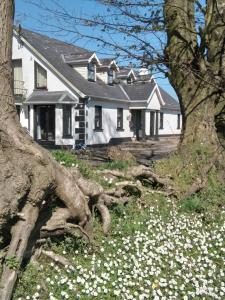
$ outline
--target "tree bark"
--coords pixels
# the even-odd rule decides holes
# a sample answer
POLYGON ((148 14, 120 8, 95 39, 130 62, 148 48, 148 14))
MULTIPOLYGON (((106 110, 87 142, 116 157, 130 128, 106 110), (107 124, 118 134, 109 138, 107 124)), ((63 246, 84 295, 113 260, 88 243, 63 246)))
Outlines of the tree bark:
MULTIPOLYGON (((221 49, 221 41, 216 44, 208 41, 209 31, 212 38, 217 28, 217 21, 212 16, 215 11, 215 3, 218 1, 208 1, 206 17, 206 22, 200 45, 198 43, 195 22, 195 0, 166 0, 164 6, 164 15, 167 28, 167 46, 165 50, 165 54, 169 70, 168 77, 178 96, 180 102, 183 119, 183 123, 182 136, 180 146, 180 151, 183 152, 200 145, 213 156, 216 152, 221 150, 216 128, 215 119, 217 103, 221 101, 221 90, 220 86, 221 82, 218 81, 218 73, 221 68, 219 65, 218 60, 223 58, 224 49, 221 49), (203 54, 208 48, 208 58, 203 54), (218 46, 221 50, 219 54, 214 52, 218 51, 218 46), (202 51, 201 47, 205 48, 202 51)), ((224 24, 221 36, 224 35, 224 24)), ((219 19, 221 24, 221 16, 219 19)))
POLYGON ((3 269, 0 287, 0 298, 3 300, 9 300, 11 297, 19 268, 27 248, 28 242, 35 226, 40 213, 43 207, 48 207, 54 197, 60 199, 69 212, 69 219, 83 227, 88 226, 91 214, 89 210, 86 198, 76 183, 72 174, 53 159, 48 151, 45 150, 33 141, 21 126, 16 112, 12 87, 12 70, 11 65, 12 47, 13 14, 14 4, 12 0, 2 0, 0 3, 0 192, 0 243, 2 247, 9 244, 9 248, 6 256, 6 260, 3 269), (17 265, 16 270, 7 265, 7 259, 14 259, 17 265))

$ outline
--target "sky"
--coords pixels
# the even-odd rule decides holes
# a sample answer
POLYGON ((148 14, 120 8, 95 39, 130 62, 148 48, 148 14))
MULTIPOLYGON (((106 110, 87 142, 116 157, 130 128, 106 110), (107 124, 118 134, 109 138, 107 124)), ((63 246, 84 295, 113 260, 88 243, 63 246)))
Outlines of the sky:
MULTIPOLYGON (((15 0, 16 8, 15 21, 16 25, 21 24, 21 26, 27 29, 34 31, 56 38, 55 34, 43 23, 48 23, 49 20, 44 16, 44 12, 37 6, 32 5, 28 2, 34 1, 36 4, 40 0, 15 0)), ((71 11, 74 15, 78 16, 87 15, 92 15, 96 13, 104 13, 104 8, 98 3, 94 0, 59 0, 67 10, 71 11)), ((62 35, 57 35, 57 39, 63 40, 67 42, 71 42, 77 45, 93 51, 97 51, 97 42, 92 40, 82 39, 76 40, 72 34, 62 35)), ((167 79, 163 78, 160 74, 156 79, 159 85, 170 94, 177 99, 176 93, 175 92, 169 83, 167 79)), ((56 4, 50 0, 42 0, 46 5, 51 5, 52 9, 57 9, 56 4)), ((95 29, 86 28, 85 30, 91 35, 91 30, 95 29)), ((101 52, 97 52, 101 58, 102 57, 101 52)), ((50 21, 54 23, 54 19, 50 21)))

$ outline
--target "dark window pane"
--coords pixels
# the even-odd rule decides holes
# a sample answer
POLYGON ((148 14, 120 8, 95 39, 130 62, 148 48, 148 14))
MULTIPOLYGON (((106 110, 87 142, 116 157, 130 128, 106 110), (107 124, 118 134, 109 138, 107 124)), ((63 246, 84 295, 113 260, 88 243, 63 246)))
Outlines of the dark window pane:
POLYGON ((19 105, 16 105, 16 108, 19 119, 20 119, 20 112, 21 110, 19 105))
POLYGON ((177 129, 180 129, 180 114, 178 114, 177 117, 177 129))
POLYGON ((91 63, 89 63, 88 66, 88 80, 93 81, 95 81, 95 65, 91 63))
POLYGON ((102 129, 102 107, 100 106, 95 106, 95 129, 102 129))
POLYGON ((123 108, 117 108, 117 129, 123 129, 123 108))
POLYGON ((114 71, 113 70, 109 70, 108 73, 108 83, 109 85, 113 85, 114 79, 114 71))
POLYGON ((38 89, 46 89, 47 87, 47 71, 37 63, 35 61, 35 88, 38 89))
POLYGON ((71 114, 72 114, 71 106, 69 105, 63 105, 63 137, 71 137, 72 135, 72 118, 71 114))
POLYGON ((127 80, 127 84, 132 84, 133 81, 131 77, 128 77, 127 80))
POLYGON ((158 128, 163 129, 163 125, 165 124, 163 124, 164 118, 164 114, 162 113, 160 113, 160 127, 158 128))

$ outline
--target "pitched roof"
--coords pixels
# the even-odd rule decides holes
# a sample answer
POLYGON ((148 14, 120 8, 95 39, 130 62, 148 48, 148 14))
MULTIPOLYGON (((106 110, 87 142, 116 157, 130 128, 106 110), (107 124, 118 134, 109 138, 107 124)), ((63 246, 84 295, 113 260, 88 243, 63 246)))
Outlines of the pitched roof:
POLYGON ((80 53, 75 53, 67 54, 63 54, 63 58, 66 63, 74 63, 82 61, 87 61, 93 56, 94 52, 82 52, 80 53))
POLYGON ((127 78, 131 70, 132 69, 126 68, 120 68, 120 71, 116 74, 116 78, 127 78))
POLYGON ((162 97, 165 103, 165 104, 162 108, 164 109, 180 111, 180 106, 178 101, 176 100, 170 95, 162 88, 159 85, 159 89, 162 97))
POLYGON ((32 46, 56 69, 69 81, 84 94, 91 97, 91 96, 103 98, 107 99, 108 98, 113 99, 124 100, 128 100, 122 89, 117 86, 110 86, 105 84, 101 84, 97 81, 98 82, 92 82, 87 80, 74 69, 63 61, 62 55, 69 55, 72 53, 91 53, 86 50, 76 46, 65 43, 61 41, 56 40, 37 33, 35 33, 25 29, 22 29, 22 36, 26 39, 28 43, 32 46))
POLYGON ((53 104, 62 103, 76 103, 78 102, 69 92, 65 91, 50 92, 46 91, 37 90, 33 92, 26 101, 25 103, 28 104, 45 104, 49 103, 53 104))
MULTIPOLYGON (((149 97, 156 83, 147 82, 143 83, 140 81, 134 84, 122 86, 118 84, 111 86, 104 83, 97 78, 96 82, 91 82, 86 79, 66 62, 65 59, 89 59, 94 53, 83 48, 63 42, 47 36, 24 29, 21 29, 21 36, 37 51, 68 81, 81 92, 85 95, 97 99, 110 99, 127 101, 142 100, 147 100, 149 97)), ((164 109, 180 110, 179 104, 177 101, 161 88, 159 88, 165 104, 164 109)), ((132 69, 128 68, 121 68, 117 75, 120 78, 129 74, 132 69)), ((108 64, 106 63, 112 59, 101 59, 101 63, 108 64)), ((49 93, 47 97, 51 97, 49 93)))
POLYGON ((155 83, 147 82, 138 82, 136 83, 127 85, 123 85, 123 88, 131 100, 136 100, 134 101, 141 100, 148 100, 156 84, 155 83))

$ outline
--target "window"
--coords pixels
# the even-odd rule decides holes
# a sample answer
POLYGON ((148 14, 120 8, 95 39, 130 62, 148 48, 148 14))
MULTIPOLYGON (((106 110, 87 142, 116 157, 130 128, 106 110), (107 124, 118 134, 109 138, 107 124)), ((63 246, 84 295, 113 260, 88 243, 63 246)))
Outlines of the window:
POLYGON ((96 81, 96 69, 94 64, 93 63, 89 63, 88 66, 88 80, 91 81, 96 81))
POLYGON ((64 138, 68 138, 72 137, 72 112, 71 105, 63 105, 63 136, 64 138))
POLYGON ((161 111, 160 116, 160 124, 159 129, 163 129, 164 124, 163 123, 164 119, 164 115, 161 111))
POLYGON ((22 65, 22 59, 12 60, 13 70, 13 81, 14 91, 14 95, 22 95, 23 93, 23 82, 22 65))
POLYGON ((122 130, 123 128, 123 108, 117 108, 117 130, 122 130))
POLYGON ((16 105, 16 110, 19 118, 20 120, 20 114, 21 110, 19 105, 16 105))
POLYGON ((181 128, 180 123, 180 114, 178 114, 177 117, 177 129, 180 129, 181 128))
POLYGON ((114 81, 114 71, 110 69, 108 72, 108 83, 109 85, 113 85, 114 81))
POLYGON ((132 84, 133 81, 131 76, 130 75, 127 79, 127 84, 132 84))
POLYGON ((95 106, 95 129, 100 130, 102 130, 102 107, 100 106, 95 106))
POLYGON ((47 89, 47 71, 37 63, 35 61, 35 89, 47 89))

